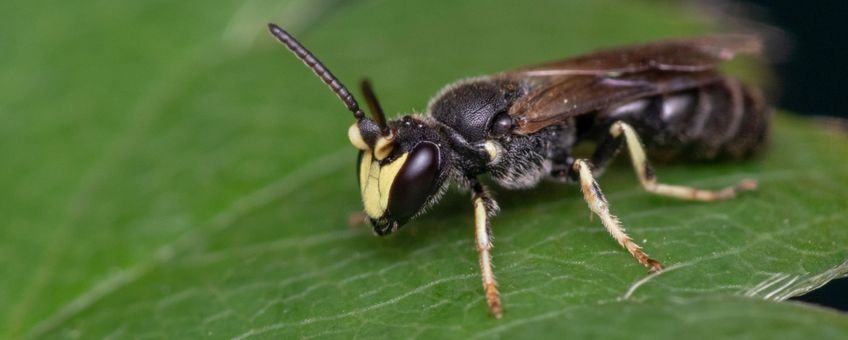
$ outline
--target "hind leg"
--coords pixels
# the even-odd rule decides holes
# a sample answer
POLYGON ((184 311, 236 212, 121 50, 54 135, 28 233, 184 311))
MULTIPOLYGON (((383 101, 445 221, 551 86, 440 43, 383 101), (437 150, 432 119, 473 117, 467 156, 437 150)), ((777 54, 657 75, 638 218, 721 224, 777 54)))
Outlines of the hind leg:
POLYGON ((626 123, 619 121, 610 126, 609 135, 600 144, 593 155, 592 162, 596 167, 596 175, 602 171, 616 155, 621 148, 623 142, 625 143, 629 152, 633 167, 643 188, 647 191, 659 195, 673 197, 681 199, 703 201, 714 201, 732 198, 741 192, 755 189, 757 185, 756 181, 749 179, 741 181, 735 186, 713 191, 699 189, 687 186, 659 183, 646 155, 640 139, 634 129, 626 123))

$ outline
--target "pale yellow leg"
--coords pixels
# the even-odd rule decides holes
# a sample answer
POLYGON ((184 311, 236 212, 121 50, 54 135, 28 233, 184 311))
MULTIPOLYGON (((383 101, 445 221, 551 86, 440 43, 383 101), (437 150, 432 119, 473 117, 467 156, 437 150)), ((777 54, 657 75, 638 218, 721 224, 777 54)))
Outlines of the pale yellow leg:
POLYGON ((661 270, 662 266, 659 262, 650 258, 647 254, 642 251, 640 246, 637 244, 627 235, 618 218, 610 213, 608 204, 599 186, 592 175, 592 171, 585 160, 580 159, 574 162, 574 170, 578 173, 580 183, 584 198, 592 212, 599 217, 607 230, 616 241, 623 247, 640 263, 649 268, 653 272, 661 270))
POLYGON ((476 245, 479 255, 483 287, 485 292, 487 302, 491 312, 494 317, 499 318, 503 315, 503 310, 492 267, 492 262, 490 252, 493 246, 489 221, 489 215, 493 213, 497 209, 494 202, 487 197, 481 186, 478 186, 473 199, 474 211, 475 237, 476 245))
POLYGON ((644 149, 638 136, 631 126, 623 122, 616 122, 611 126, 610 133, 613 137, 618 137, 623 133, 625 138, 625 142, 629 151, 634 169, 638 176, 641 184, 646 191, 660 195, 673 197, 681 199, 703 201, 713 201, 727 199, 735 197, 739 192, 753 190, 758 186, 755 180, 747 179, 740 181, 735 187, 728 187, 715 191, 703 190, 687 186, 673 185, 658 183, 655 175, 647 159, 644 149))

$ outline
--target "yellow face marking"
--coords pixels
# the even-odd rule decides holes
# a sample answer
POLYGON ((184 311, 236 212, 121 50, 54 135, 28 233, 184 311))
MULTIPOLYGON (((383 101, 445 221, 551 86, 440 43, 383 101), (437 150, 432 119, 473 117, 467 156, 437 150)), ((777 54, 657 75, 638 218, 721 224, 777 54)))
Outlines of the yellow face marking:
POLYGON ((382 160, 386 158, 391 152, 393 148, 394 134, 395 133, 391 132, 387 137, 379 136, 376 142, 374 153, 374 155, 378 160, 382 160))
POLYGON ((404 164, 409 153, 404 153, 403 155, 391 163, 382 167, 380 171, 379 179, 380 195, 380 205, 384 212, 388 208, 389 193, 391 186, 399 171, 404 164))
POLYGON ((351 143, 354 147, 360 150, 366 151, 369 149, 362 136, 358 126, 358 123, 354 123, 348 130, 348 136, 351 143))
POLYGON ((360 187, 365 211, 368 216, 375 219, 382 217, 385 213, 387 209, 391 186, 396 176, 408 157, 408 153, 406 153, 392 162, 381 167, 378 161, 374 160, 370 153, 366 152, 363 156, 360 165, 360 187))
POLYGON ((364 152, 359 165, 360 169, 359 174, 360 192, 364 194, 367 182, 370 174, 370 170, 372 165, 372 158, 370 152, 364 152))
POLYGON ((374 161, 370 152, 366 152, 363 156, 360 166, 360 182, 362 199, 366 214, 370 217, 374 218, 378 218, 383 215, 384 210, 380 208, 379 201, 379 187, 376 182, 379 177, 380 168, 378 162, 374 161))

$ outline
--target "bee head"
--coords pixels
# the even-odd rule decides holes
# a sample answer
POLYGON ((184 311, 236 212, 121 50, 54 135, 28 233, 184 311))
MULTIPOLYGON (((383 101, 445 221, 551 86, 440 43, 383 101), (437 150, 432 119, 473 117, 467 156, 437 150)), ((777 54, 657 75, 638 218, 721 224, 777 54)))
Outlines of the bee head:
POLYGON ((369 82, 365 79, 360 84, 372 117, 368 118, 348 89, 308 50, 290 34, 275 24, 268 24, 269 32, 319 77, 343 103, 357 121, 347 132, 351 142, 359 151, 358 176, 364 207, 376 234, 385 235, 394 231, 435 202, 444 190, 450 162, 450 154, 445 143, 435 129, 422 120, 409 116, 388 123, 369 82))
POLYGON ((379 134, 379 127, 370 120, 364 119, 353 125, 349 131, 350 142, 360 150, 358 161, 358 178, 364 209, 377 235, 386 235, 395 231, 411 219, 436 202, 444 191, 450 166, 450 155, 439 134, 423 120, 409 116, 387 123, 390 132, 387 136, 379 134))

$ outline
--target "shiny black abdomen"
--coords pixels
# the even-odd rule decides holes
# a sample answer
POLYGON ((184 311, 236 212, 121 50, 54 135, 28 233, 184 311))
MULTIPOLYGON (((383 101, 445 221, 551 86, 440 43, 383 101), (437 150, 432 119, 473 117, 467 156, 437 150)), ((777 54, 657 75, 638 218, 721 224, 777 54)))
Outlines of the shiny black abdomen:
POLYGON ((620 120, 632 125, 653 157, 708 160, 718 158, 739 158, 749 156, 761 149, 766 143, 770 110, 765 104, 760 93, 756 89, 744 86, 733 78, 724 78, 717 82, 694 89, 645 98, 602 110, 595 113, 578 117, 578 134, 581 139, 599 140, 606 134, 611 124, 620 120))

